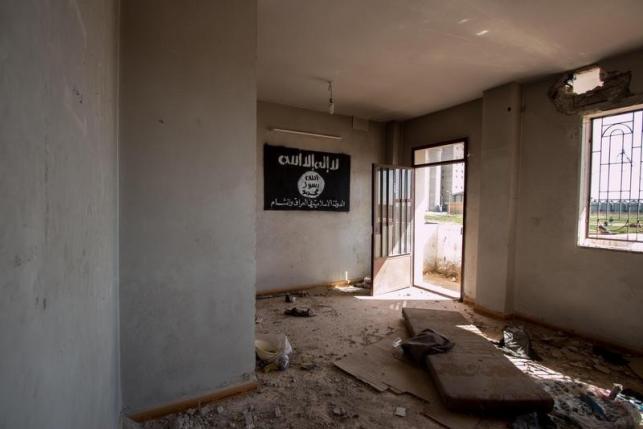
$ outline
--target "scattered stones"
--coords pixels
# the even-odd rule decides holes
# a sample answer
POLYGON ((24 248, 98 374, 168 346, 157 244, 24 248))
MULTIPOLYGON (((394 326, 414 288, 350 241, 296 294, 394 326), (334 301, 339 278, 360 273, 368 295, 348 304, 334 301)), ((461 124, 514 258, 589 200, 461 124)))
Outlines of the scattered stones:
POLYGON ((202 407, 199 410, 199 415, 203 417, 207 416, 213 410, 214 406, 210 404, 202 407))
POLYGON ((254 428, 254 418, 250 410, 248 410, 243 412, 243 415, 245 423, 247 429, 251 429, 254 428))
POLYGON ((402 407, 397 407, 395 410, 395 416, 402 417, 406 417, 406 408, 402 407))
POLYGON ((599 364, 594 364, 593 368, 605 374, 611 374, 611 373, 610 369, 603 365, 599 364))
MULTIPOLYGON (((361 301, 345 296, 338 302, 331 291, 328 297, 319 298, 314 294, 305 298, 299 298, 296 304, 285 304, 283 294, 267 299, 257 301, 256 333, 287 332, 297 344, 291 363, 292 371, 255 374, 259 388, 245 395, 228 398, 204 405, 191 414, 187 412, 164 417, 139 425, 145 429, 191 429, 222 428, 243 429, 276 428, 324 428, 335 427, 358 428, 385 427, 390 428, 423 427, 420 422, 426 412, 416 399, 395 399, 394 393, 379 394, 367 385, 343 373, 333 366, 333 360, 357 349, 358 344, 369 344, 395 332, 405 330, 398 313, 375 301, 361 301), (314 308, 318 319, 304 320, 283 316, 283 311, 296 305, 314 308), (345 304, 353 301, 364 305, 357 307, 345 304), (355 324, 356 316, 364 318, 355 324)), ((586 392, 590 385, 576 384, 580 379, 604 387, 612 387, 612 383, 620 383, 642 390, 634 374, 629 372, 629 366, 616 366, 594 351, 590 342, 528 324, 534 346, 545 359, 542 363, 516 360, 521 370, 526 372, 555 397, 557 415, 595 419, 591 401, 581 401, 579 395, 586 392), (608 375, 599 369, 611 371, 608 375)), ((499 339, 503 325, 472 313, 470 309, 456 303, 447 305, 440 302, 436 307, 459 310, 472 314, 470 318, 489 339, 499 339)), ((609 389, 595 391, 594 399, 600 402, 608 416, 613 415, 620 400, 608 401, 609 389)))
POLYGON ((306 361, 306 362, 301 363, 299 367, 303 370, 308 371, 312 370, 317 368, 317 364, 314 362, 310 361, 306 361))
POLYGON ((140 429, 142 426, 125 416, 123 416, 122 423, 122 429, 140 429))
POLYGON ((190 420, 189 416, 185 415, 180 415, 172 422, 171 427, 171 429, 191 429, 195 426, 190 422, 190 420))
POLYGON ((563 348, 561 351, 564 356, 571 361, 577 361, 582 359, 582 356, 580 355, 576 352, 576 348, 570 346, 570 347, 563 348))
POLYGON ((588 365, 582 362, 570 362, 570 365, 579 368, 585 369, 589 369, 592 368, 588 365))

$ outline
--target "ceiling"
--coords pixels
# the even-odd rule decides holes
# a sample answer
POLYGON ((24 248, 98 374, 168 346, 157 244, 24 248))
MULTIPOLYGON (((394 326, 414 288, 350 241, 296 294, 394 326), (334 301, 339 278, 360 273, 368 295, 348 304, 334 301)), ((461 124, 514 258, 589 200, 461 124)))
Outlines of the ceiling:
POLYGON ((260 100, 323 111, 328 109, 328 80, 334 81, 336 113, 378 120, 404 119, 421 115, 480 97, 483 90, 511 81, 522 81, 542 75, 576 68, 613 54, 643 46, 643 0, 359 0, 260 0, 258 16, 258 92, 260 100))

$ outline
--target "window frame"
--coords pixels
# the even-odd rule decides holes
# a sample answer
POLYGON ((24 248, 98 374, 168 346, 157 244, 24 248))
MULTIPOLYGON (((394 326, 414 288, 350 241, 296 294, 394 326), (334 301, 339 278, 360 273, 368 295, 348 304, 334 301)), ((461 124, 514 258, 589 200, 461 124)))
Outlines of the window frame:
POLYGON ((445 142, 427 144, 415 147, 413 147, 411 151, 412 161, 412 168, 425 167, 439 165, 445 165, 459 163, 465 161, 468 157, 468 138, 460 138, 444 141, 445 142), (459 144, 461 142, 464 146, 464 152, 462 158, 455 158, 451 160, 443 161, 422 162, 418 163, 415 160, 415 153, 421 150, 430 149, 442 146, 446 146, 459 144))
POLYGON ((643 242, 616 240, 611 240, 607 238, 593 238, 589 236, 589 228, 591 181, 592 135, 592 122, 594 118, 606 117, 630 112, 643 110, 643 104, 635 104, 624 107, 597 111, 583 114, 582 118, 580 166, 580 177, 578 215, 577 246, 579 247, 639 253, 643 253, 643 242))

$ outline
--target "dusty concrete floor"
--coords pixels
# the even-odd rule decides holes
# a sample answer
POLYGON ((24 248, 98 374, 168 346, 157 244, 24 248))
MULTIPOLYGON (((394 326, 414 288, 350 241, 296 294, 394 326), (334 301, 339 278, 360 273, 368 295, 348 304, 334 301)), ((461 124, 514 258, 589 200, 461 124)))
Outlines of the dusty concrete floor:
MULTIPOLYGON (((145 429, 184 428, 422 428, 444 427, 434 423, 422 414, 428 407, 423 401, 408 394, 380 393, 335 367, 332 362, 405 327, 400 313, 403 306, 461 311, 490 339, 499 339, 504 323, 473 313, 468 306, 417 289, 390 294, 384 299, 374 299, 366 295, 368 291, 351 289, 343 291, 320 289, 310 291, 308 296, 298 297, 294 304, 285 303, 283 297, 257 300, 256 333, 286 333, 294 349, 289 368, 281 372, 257 373, 258 389, 251 393, 226 399, 203 408, 149 422, 144 425, 145 429), (289 317, 283 314, 284 310, 295 305, 311 307, 317 316, 310 318, 289 317), (407 416, 402 418, 395 415, 396 407, 405 407, 407 416)), ((543 359, 540 363, 515 360, 518 366, 533 377, 546 383, 553 379, 562 379, 571 384, 577 383, 608 389, 616 382, 643 392, 643 382, 626 366, 611 365, 590 352, 592 345, 578 338, 565 336, 547 329, 526 324, 536 349, 543 359)), ((506 423, 481 421, 477 427, 506 427, 506 423)))

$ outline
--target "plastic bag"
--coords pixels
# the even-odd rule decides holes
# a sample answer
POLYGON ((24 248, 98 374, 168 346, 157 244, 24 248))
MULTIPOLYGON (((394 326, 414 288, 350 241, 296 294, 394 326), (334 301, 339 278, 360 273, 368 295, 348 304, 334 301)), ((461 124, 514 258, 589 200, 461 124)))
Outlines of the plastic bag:
POLYGON ((258 366, 266 372, 274 370, 284 370, 288 367, 290 359, 290 355, 293 351, 292 347, 287 338, 284 334, 257 334, 255 338, 255 348, 258 366))

